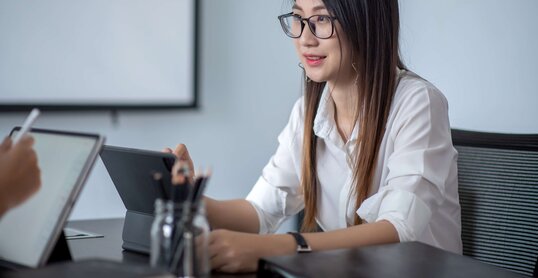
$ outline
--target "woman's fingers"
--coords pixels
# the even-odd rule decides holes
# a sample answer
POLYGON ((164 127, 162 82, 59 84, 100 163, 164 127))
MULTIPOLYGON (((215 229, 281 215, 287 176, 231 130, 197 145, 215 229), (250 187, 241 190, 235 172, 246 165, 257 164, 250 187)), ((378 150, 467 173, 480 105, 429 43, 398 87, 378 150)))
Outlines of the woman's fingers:
POLYGON ((187 175, 192 178, 194 175, 194 165, 186 146, 187 145, 182 144, 178 144, 173 152, 176 156, 179 161, 183 161, 187 163, 187 166, 192 173, 192 175, 187 175))
POLYGON ((256 236, 247 234, 225 230, 215 230, 210 233, 209 246, 209 255, 212 269, 222 272, 232 273, 243 272, 252 272, 256 270, 257 266, 257 262, 259 255, 254 252, 252 245, 256 246, 255 242, 256 236))
POLYGON ((192 160, 190 157, 189 153, 185 144, 178 144, 174 150, 170 148, 164 148, 162 152, 169 153, 173 153, 176 157, 176 161, 173 166, 171 172, 172 170, 172 184, 184 184, 187 178, 191 184, 193 184, 195 175, 194 169, 194 165, 192 160))
POLYGON ((186 147, 186 145, 182 144, 178 144, 173 152, 179 159, 185 160, 190 159, 190 157, 188 151, 186 147))
POLYGON ((173 167, 172 168, 172 183, 175 184, 184 184, 187 178, 192 178, 191 170, 189 169, 184 169, 189 167, 185 167, 187 162, 180 160, 176 160, 173 167))
POLYGON ((222 239, 221 235, 226 232, 223 230, 215 230, 210 233, 209 238, 209 242, 208 251, 210 260, 210 264, 212 269, 219 270, 225 265, 226 261, 224 254, 226 250, 226 242, 222 239))

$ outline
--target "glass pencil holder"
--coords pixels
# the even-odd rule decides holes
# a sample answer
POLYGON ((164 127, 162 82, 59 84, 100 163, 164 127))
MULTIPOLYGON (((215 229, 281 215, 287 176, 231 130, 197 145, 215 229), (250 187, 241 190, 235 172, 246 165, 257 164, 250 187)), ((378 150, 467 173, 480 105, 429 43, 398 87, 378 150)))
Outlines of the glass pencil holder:
POLYGON ((150 266, 158 268, 168 270, 172 257, 172 248, 173 234, 175 226, 174 211, 174 203, 160 199, 156 199, 155 204, 155 208, 154 221, 153 221, 150 233, 150 266))
POLYGON ((152 251, 150 261, 152 266, 162 268, 177 275, 177 277, 210 277, 210 271, 208 247, 210 228, 206 217, 204 203, 193 206, 187 202, 180 204, 167 201, 165 206, 165 210, 171 210, 171 213, 165 213, 165 217, 158 217, 159 207, 163 201, 156 201, 155 205, 156 215, 152 229, 151 249, 152 251), (167 229, 170 227, 168 220, 172 220, 173 225, 170 234, 167 229))

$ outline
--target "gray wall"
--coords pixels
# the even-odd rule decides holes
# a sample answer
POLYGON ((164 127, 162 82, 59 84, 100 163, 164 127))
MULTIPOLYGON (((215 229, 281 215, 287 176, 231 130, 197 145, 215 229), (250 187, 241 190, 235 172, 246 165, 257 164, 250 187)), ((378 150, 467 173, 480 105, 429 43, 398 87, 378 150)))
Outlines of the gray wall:
MULTIPOLYGON (((97 132, 106 135, 108 144, 158 150, 181 142, 187 144, 197 166, 212 166, 214 174, 208 188, 210 196, 223 199, 245 197, 276 147, 276 137, 285 124, 294 101, 300 96, 300 73, 291 41, 284 36, 275 16, 287 11, 282 0, 204 0, 202 4, 202 20, 200 109, 193 111, 120 112, 117 123, 113 123, 111 115, 105 112, 45 112, 37 122, 37 127, 97 132)), ((402 0, 402 36, 404 58, 409 66, 441 88, 449 99, 452 123, 455 127, 494 131, 533 132, 538 134, 538 109, 533 109, 538 103, 534 80, 538 76, 536 68, 538 54, 528 49, 527 44, 536 45, 536 33, 537 20, 526 15, 537 13, 535 1, 452 0, 454 4, 439 0, 402 0), (488 20, 516 32, 479 33, 489 29, 488 20), (528 38, 526 44, 509 41, 514 34, 528 38), (450 18, 453 12, 468 14, 461 20, 450 18), (496 50, 500 42, 502 50, 507 48, 527 52, 517 53, 496 50), (503 17, 505 10, 511 11, 510 17, 503 17), (451 30, 434 29, 444 25, 451 30), (484 30, 477 29, 473 26, 483 26, 484 30), (433 23, 432 30, 424 30, 433 23), (522 58, 514 61, 513 56, 522 58), (502 68, 502 74, 496 72, 502 68)), ((71 219, 122 217, 125 209, 100 160, 91 175, 71 215, 71 219)), ((0 132, 7 134, 12 126, 20 124, 24 120, 25 113, 0 115, 0 132)))
POLYGON ((490 131, 538 133, 538 66, 538 16, 538 0, 519 0, 515 1, 501 0, 401 0, 402 50, 407 64, 418 73, 432 82, 442 90, 449 100, 451 122, 454 127, 490 131))

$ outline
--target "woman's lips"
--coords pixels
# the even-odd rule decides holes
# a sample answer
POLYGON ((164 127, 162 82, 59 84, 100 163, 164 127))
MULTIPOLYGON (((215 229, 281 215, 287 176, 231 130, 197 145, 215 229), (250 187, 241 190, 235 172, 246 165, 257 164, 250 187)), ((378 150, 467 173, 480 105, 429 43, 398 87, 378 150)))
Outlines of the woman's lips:
POLYGON ((304 55, 306 62, 309 66, 317 66, 321 65, 326 57, 327 56, 309 55, 304 55))

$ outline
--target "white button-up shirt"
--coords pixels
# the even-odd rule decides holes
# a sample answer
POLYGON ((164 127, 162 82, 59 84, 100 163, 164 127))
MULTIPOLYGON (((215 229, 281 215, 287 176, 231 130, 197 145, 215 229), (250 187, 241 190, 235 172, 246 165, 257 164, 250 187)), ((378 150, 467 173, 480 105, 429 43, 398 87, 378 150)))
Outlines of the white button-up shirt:
MULTIPOLYGON (((348 142, 344 142, 338 132, 334 117, 334 103, 327 89, 323 92, 314 123, 314 133, 319 137, 317 143, 317 167, 319 187, 317 223, 325 231, 349 227, 353 224, 355 212, 368 223, 384 220, 389 221, 397 230, 400 241, 419 241, 457 253, 462 253, 460 233, 461 227, 457 179, 457 152, 452 145, 447 101, 440 91, 431 84, 409 71, 400 71, 399 80, 380 147, 374 180, 367 199, 355 211, 355 195, 353 195, 352 170, 358 131, 356 126, 348 142)), ((300 186, 304 117, 304 98, 296 102, 287 125, 278 137, 279 145, 276 152, 265 167, 261 176, 247 197, 256 210, 260 221, 260 233, 274 232, 287 217, 294 215, 304 208, 304 200, 300 186)))

